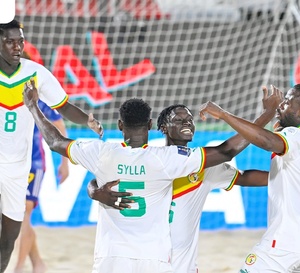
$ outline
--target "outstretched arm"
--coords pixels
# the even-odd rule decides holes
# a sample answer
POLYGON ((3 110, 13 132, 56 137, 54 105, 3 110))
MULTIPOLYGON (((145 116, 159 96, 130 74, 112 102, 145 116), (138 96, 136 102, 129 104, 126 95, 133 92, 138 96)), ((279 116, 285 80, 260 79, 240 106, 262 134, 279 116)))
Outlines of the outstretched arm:
MULTIPOLYGON (((61 160, 61 164, 59 165, 58 170, 59 183, 61 184, 66 180, 69 175, 69 161, 67 157, 62 156, 61 160)), ((58 120, 52 122, 55 127, 62 133, 62 135, 66 137, 67 135, 66 128, 63 120, 62 118, 58 120)))
POLYGON ((65 105, 57 109, 58 112, 66 118, 71 121, 78 124, 87 125, 94 131, 100 135, 101 138, 103 135, 103 128, 100 122, 94 118, 91 120, 89 116, 79 108, 71 103, 67 102, 65 105))
MULTIPOLYGON (((251 140, 247 138, 242 132, 237 130, 241 134, 236 135, 224 142, 220 145, 215 147, 209 147, 205 148, 206 152, 206 163, 205 167, 213 166, 230 160, 248 146, 251 140)), ((260 127, 264 127, 274 116, 276 110, 283 99, 282 92, 272 85, 272 91, 270 96, 268 96, 268 90, 265 86, 263 89, 264 94, 263 99, 264 110, 262 114, 256 119, 254 123, 247 122, 263 130, 265 130, 260 127)), ((207 103, 201 106, 199 114, 202 119, 205 120, 205 113, 209 113, 216 118, 221 118, 229 113, 224 111, 222 108, 211 102, 207 102, 207 103)), ((235 120, 231 123, 236 125, 235 120)), ((254 136, 257 134, 255 132, 254 136)), ((241 120, 243 119, 237 118, 241 120)), ((230 123, 227 124, 231 125, 230 123)))
POLYGON ((238 177, 237 182, 236 180, 235 185, 246 186, 267 186, 268 184, 268 176, 269 172, 265 171, 253 170, 249 170, 242 172, 238 177))
POLYGON ((35 86, 34 78, 31 78, 30 81, 25 84, 23 95, 24 104, 26 105, 33 116, 34 120, 44 139, 49 146, 51 150, 57 152, 66 157, 67 157, 67 148, 72 140, 67 138, 63 136, 59 130, 47 119, 41 111, 38 105, 38 101, 39 99, 37 90, 35 86))

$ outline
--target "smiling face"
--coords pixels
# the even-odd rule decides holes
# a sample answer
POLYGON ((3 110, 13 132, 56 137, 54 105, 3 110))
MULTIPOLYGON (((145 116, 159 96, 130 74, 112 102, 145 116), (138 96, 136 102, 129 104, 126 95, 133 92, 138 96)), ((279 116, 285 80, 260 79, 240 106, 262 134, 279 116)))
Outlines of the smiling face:
POLYGON ((195 130, 195 126, 193 116, 187 108, 179 107, 172 110, 167 119, 167 122, 163 130, 167 138, 168 145, 179 145, 186 146, 188 141, 189 142, 193 140, 192 139, 194 135, 195 130))
POLYGON ((0 69, 6 73, 9 74, 15 71, 18 66, 20 62, 20 57, 22 56, 24 48, 24 37, 22 29, 16 28, 10 28, 12 29, 7 29, 3 31, 3 33, 0 37, 0 69))
POLYGON ((279 124, 279 126, 283 128, 287 127, 292 126, 296 127, 300 125, 300 88, 299 90, 294 88, 291 88, 287 93, 284 100, 279 106, 277 110, 277 112, 275 116, 278 120, 279 124))

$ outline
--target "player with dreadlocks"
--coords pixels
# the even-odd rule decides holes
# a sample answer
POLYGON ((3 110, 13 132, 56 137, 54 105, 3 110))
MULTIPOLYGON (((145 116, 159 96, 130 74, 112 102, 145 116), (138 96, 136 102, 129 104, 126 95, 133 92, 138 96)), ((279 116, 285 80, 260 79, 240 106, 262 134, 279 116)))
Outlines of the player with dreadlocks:
MULTIPOLYGON (((188 273, 197 272, 199 225, 201 215, 206 198, 210 191, 214 189, 221 189, 230 190, 234 185, 249 186, 263 186, 267 185, 268 172, 251 170, 243 172, 240 172, 228 164, 222 162, 222 164, 206 168, 190 176, 178 178, 173 181, 173 194, 169 219, 171 232, 172 250, 171 261, 173 272, 178 273, 186 272, 188 273)), ((157 128, 166 136, 166 146, 175 145, 179 145, 184 149, 193 138, 195 129, 194 120, 190 110, 184 104, 177 104, 165 108, 160 114, 157 121, 157 128)), ((104 186, 99 189, 95 181, 92 180, 88 186, 88 191, 91 198, 111 206, 117 209, 129 209, 131 201, 128 193, 111 191, 111 187, 117 185, 118 181, 109 182, 104 186), (113 204, 118 197, 121 203, 113 204)), ((244 149, 249 143, 240 136, 236 135, 219 146, 235 155, 244 149)), ((277 89, 273 89, 276 99, 267 96, 268 90, 264 87, 264 103, 265 111, 274 114, 276 106, 282 98, 277 89)), ((207 152, 206 158, 212 160, 216 157, 221 156, 217 153, 210 153, 211 148, 204 148, 207 152)), ((264 125, 261 118, 257 118, 256 123, 260 125, 264 125)))

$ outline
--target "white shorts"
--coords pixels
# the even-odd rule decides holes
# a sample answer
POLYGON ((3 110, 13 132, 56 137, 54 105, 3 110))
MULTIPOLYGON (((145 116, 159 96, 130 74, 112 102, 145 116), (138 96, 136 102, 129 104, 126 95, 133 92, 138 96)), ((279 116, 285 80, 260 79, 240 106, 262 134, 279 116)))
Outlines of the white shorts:
POLYGON ((300 253, 296 253, 278 249, 274 248, 265 245, 257 244, 247 256, 243 264, 239 273, 262 273, 260 272, 269 273, 300 273, 300 253))
POLYGON ((26 195, 28 184, 28 179, 29 169, 25 168, 24 164, 0 164, 0 184, 1 206, 1 210, 4 215, 13 220, 18 221, 23 221, 25 211, 25 207, 26 195))
POLYGON ((135 259, 120 257, 106 257, 104 258, 97 258, 94 263, 92 273, 118 273, 122 272, 131 273, 173 273, 172 268, 170 263, 168 263, 156 260, 144 260, 135 259))

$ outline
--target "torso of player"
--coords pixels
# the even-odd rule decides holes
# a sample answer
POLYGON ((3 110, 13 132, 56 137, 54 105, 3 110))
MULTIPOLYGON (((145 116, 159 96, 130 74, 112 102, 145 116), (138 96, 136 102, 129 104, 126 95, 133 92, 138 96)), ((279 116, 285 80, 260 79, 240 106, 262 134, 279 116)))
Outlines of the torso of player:
POLYGON ((271 166, 268 187, 268 205, 269 209, 268 214, 268 228, 262 239, 262 243, 267 244, 280 249, 300 253, 300 238, 299 234, 300 220, 300 184, 299 180, 300 174, 300 128, 285 128, 281 133, 287 144, 287 152, 282 156, 272 154, 271 166))
MULTIPOLYGON (((148 147, 147 149, 123 147, 119 144, 112 145, 104 143, 100 150, 98 155, 94 155, 97 148, 89 149, 92 151, 84 158, 89 158, 89 162, 80 162, 96 175, 99 186, 107 182, 120 178, 120 184, 111 190, 132 192, 135 202, 130 209, 120 211, 101 205, 99 211, 99 219, 97 231, 99 238, 96 243, 95 252, 96 257, 101 257, 108 256, 112 254, 116 256, 127 256, 133 258, 143 258, 158 259, 167 262, 170 258, 171 245, 168 218, 172 194, 172 182, 174 178, 180 176, 197 171, 201 168, 202 160, 199 150, 186 155, 180 150, 181 155, 176 147, 148 147), (94 166, 95 159, 98 158, 97 166, 94 166), (129 243, 124 244, 124 239, 129 243)), ((71 154, 73 157, 75 148, 76 143, 71 146, 71 154)), ((83 146, 81 151, 86 150, 83 146)), ((74 160, 78 162, 78 157, 74 160)))
POLYGON ((238 174, 237 170, 227 164, 222 164, 205 169, 198 173, 185 177, 178 178, 173 181, 173 195, 170 216, 170 222, 172 246, 172 265, 174 268, 176 273, 185 272, 190 272, 191 269, 195 270, 196 260, 197 262, 199 228, 200 220, 205 201, 209 193, 214 189, 221 189, 230 190, 236 181, 238 174))
POLYGON ((45 97, 45 101, 51 105, 59 105, 67 96, 56 80, 55 84, 51 85, 53 75, 50 72, 40 65, 29 60, 21 59, 21 63, 15 73, 9 76, 0 71, 0 141, 0 163, 11 163, 30 160, 32 144, 32 140, 34 121, 32 116, 23 102, 23 97, 22 93, 24 89, 24 84, 32 77, 34 78, 41 96, 45 97), (40 88, 42 85, 46 87, 40 88), (47 91, 51 89, 51 93, 47 91))
POLYGON ((183 243, 191 241, 189 237, 194 235, 199 230, 199 223, 204 204, 207 197, 211 190, 216 189, 225 189, 230 190, 234 183, 238 173, 237 169, 224 167, 224 163, 219 165, 205 169, 198 173, 185 177, 178 178, 173 181, 173 194, 171 207, 170 220, 172 236, 175 246, 185 244, 183 243))

